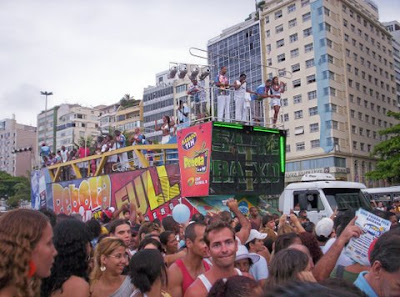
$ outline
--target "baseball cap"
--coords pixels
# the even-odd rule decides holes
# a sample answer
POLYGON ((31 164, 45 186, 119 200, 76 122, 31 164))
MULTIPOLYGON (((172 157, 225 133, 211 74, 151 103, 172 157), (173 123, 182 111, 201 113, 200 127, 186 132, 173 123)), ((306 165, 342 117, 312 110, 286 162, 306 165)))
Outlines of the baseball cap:
POLYGON ((261 233, 254 229, 251 229, 249 236, 246 242, 246 244, 249 242, 255 240, 253 239, 257 239, 264 240, 267 236, 267 234, 265 233, 261 233))
POLYGON ((321 236, 328 237, 332 233, 334 224, 333 220, 329 218, 322 218, 317 224, 315 228, 315 232, 317 236, 321 236))
POLYGON ((253 264, 259 261, 260 257, 259 255, 252 253, 253 254, 249 254, 248 249, 243 245, 238 245, 238 249, 236 253, 236 256, 235 261, 238 261, 246 258, 251 259, 251 260, 253 264))

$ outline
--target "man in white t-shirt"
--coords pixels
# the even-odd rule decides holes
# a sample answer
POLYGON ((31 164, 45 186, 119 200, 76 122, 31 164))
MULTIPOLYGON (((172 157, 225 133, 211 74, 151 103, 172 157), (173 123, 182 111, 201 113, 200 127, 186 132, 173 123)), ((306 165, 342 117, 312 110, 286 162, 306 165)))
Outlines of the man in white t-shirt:
POLYGON ((268 277, 269 273, 267 262, 263 255, 266 249, 264 245, 263 241, 268 235, 264 233, 261 233, 254 229, 251 229, 249 237, 246 242, 246 246, 249 251, 249 255, 255 254, 261 256, 259 261, 258 261, 252 265, 249 272, 255 279, 255 280, 259 282, 262 287, 265 283, 268 277))

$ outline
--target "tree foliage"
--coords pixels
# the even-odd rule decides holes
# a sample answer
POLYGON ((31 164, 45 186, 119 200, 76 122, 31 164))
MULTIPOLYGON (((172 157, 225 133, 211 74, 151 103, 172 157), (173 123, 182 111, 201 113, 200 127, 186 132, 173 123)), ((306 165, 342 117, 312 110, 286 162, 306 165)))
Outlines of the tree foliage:
POLYGON ((0 171, 0 198, 6 198, 8 206, 13 208, 18 206, 21 200, 30 201, 31 197, 31 193, 30 180, 26 177, 21 176, 19 177, 15 177, 3 171, 0 171))
POLYGON ((137 100, 135 100, 135 98, 129 94, 125 94, 121 99, 119 103, 122 108, 123 109, 134 106, 137 100))
MULTIPOLYGON (((386 140, 381 142, 375 146, 371 154, 373 156, 378 160, 375 170, 370 172, 366 174, 369 179, 376 180, 383 179, 388 181, 390 183, 396 183, 400 182, 400 122, 392 127, 383 130, 378 133, 381 135, 387 135, 391 137, 386 140)), ((389 111, 388 115, 400 121, 400 113, 396 112, 389 111)))

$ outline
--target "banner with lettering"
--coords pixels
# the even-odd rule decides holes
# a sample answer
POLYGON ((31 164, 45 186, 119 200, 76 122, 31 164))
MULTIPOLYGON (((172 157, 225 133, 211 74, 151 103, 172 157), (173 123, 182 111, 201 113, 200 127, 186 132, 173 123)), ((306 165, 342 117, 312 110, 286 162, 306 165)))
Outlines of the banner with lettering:
POLYGON ((179 163, 181 179, 181 193, 183 197, 190 197, 205 196, 209 194, 209 187, 211 147, 212 127, 212 122, 208 122, 177 131, 177 138, 179 158, 179 163))

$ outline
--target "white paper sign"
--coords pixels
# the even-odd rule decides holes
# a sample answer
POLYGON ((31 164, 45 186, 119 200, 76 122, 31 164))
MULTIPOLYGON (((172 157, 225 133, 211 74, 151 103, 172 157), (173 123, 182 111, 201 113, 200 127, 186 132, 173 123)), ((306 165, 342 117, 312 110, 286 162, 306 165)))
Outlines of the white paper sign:
POLYGON ((361 264, 361 265, 370 266, 370 263, 368 257, 368 250, 373 240, 379 237, 390 229, 391 223, 390 221, 381 218, 363 209, 359 209, 356 213, 357 219, 355 224, 360 227, 363 233, 359 238, 352 238, 347 245, 345 250, 345 254, 355 261, 361 264))

